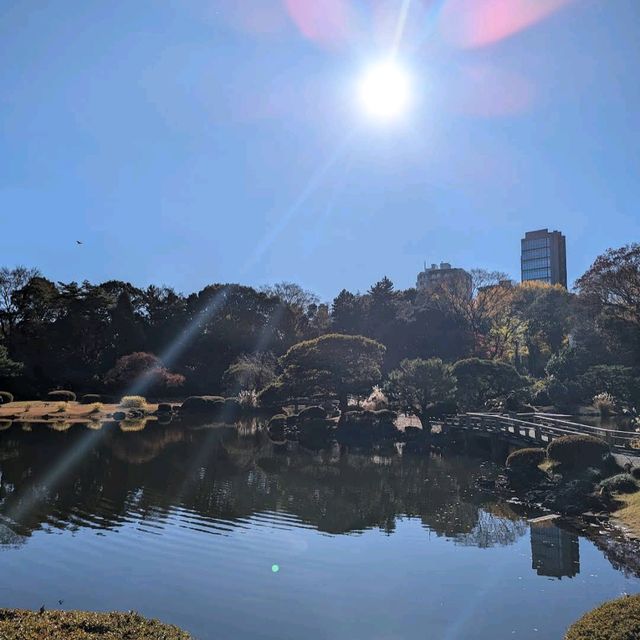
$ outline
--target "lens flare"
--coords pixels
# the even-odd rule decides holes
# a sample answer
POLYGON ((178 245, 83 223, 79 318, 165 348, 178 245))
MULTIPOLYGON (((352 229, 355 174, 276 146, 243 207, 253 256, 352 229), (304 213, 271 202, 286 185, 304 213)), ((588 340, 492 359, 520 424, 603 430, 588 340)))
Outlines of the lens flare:
POLYGON ((406 112, 409 106, 411 98, 411 80, 407 71, 400 65, 390 60, 386 60, 373 65, 366 70, 359 84, 359 99, 362 107, 369 116, 378 120, 393 120, 398 118, 406 112))

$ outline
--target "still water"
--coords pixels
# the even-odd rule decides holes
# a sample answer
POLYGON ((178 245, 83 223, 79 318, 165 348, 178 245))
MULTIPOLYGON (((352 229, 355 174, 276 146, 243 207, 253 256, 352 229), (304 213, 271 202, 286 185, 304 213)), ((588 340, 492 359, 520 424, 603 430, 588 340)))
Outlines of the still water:
POLYGON ((640 581, 623 568, 616 568, 594 544, 554 525, 534 525, 475 486, 477 477, 494 473, 491 463, 460 455, 410 454, 392 447, 384 451, 359 451, 336 446, 312 451, 297 444, 275 445, 252 422, 233 427, 150 423, 141 431, 124 432, 115 424, 92 429, 80 424, 58 432, 45 425, 4 425, 0 442, 0 607, 132 610, 179 625, 201 639, 345 639, 560 639, 570 622, 605 599, 640 591, 640 581))

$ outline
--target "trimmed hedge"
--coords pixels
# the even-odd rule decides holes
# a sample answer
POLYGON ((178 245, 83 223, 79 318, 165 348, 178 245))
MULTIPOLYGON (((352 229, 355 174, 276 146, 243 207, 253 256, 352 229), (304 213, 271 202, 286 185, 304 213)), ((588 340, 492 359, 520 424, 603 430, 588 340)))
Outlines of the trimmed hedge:
POLYGON ((220 396, 190 396, 182 404, 180 408, 181 412, 189 414, 208 414, 219 411, 224 407, 225 399, 220 396))
POLYGON ((9 392, 4 391, 0 391, 0 404, 4 404, 8 403, 13 402, 14 398, 13 394, 9 392))
POLYGON ((638 484, 631 474, 625 473, 621 473, 605 479, 600 482, 599 487, 613 493, 635 493, 638 489, 638 484))
POLYGON ((160 403, 158 404, 157 413, 160 414, 167 414, 172 413, 173 409, 172 405, 169 403, 160 403))
POLYGON ((285 434, 285 428, 287 424, 287 416, 284 414, 277 414, 272 417, 269 421, 268 426, 268 432, 271 438, 275 440, 280 441, 284 440, 285 434))
POLYGON ((50 401, 76 401, 76 395, 74 392, 66 390, 56 390, 50 391, 47 395, 47 399, 50 401))
POLYGON ((610 451, 609 445, 601 439, 588 435, 568 435, 553 440, 547 447, 547 454, 548 458, 568 467, 581 467, 600 466, 610 451))
POLYGON ((640 640, 640 595, 633 595, 620 598, 606 603, 586 614, 570 627, 565 636, 565 640, 640 640))
POLYGON ((45 611, 41 614, 36 611, 9 609, 0 609, 0 637, 7 640, 40 640, 44 638, 51 640, 111 640, 126 638, 130 640, 189 640, 193 637, 175 626, 162 623, 157 620, 145 618, 136 613, 100 613, 77 611, 45 611))
POLYGON ((506 467, 513 471, 535 471, 541 463, 546 459, 546 451, 542 448, 524 448, 513 452, 507 457, 506 463, 506 467))
POLYGON ((277 414, 272 417, 269 421, 268 426, 269 429, 274 428, 284 428, 287 424, 288 417, 284 414, 277 414))
POLYGON ((80 397, 80 404, 86 405, 101 402, 103 402, 102 396, 98 394, 86 394, 80 397))

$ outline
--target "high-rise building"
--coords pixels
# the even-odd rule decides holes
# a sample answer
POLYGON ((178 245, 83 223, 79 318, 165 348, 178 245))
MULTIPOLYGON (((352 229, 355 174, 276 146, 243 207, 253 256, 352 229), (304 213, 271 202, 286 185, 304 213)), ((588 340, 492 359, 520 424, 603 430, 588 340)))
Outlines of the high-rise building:
POLYGON ((530 526, 532 557, 532 568, 536 570, 538 575, 558 578, 567 577, 571 578, 577 575, 580 571, 579 543, 576 535, 556 526, 551 521, 543 520, 532 521, 530 526))
POLYGON ((549 232, 548 228, 524 233, 525 237, 521 241, 521 262, 522 282, 531 281, 541 281, 550 284, 559 284, 567 288, 566 249, 566 240, 564 235, 558 231, 549 232))
POLYGON ((418 274, 416 286, 418 290, 430 292, 434 292, 441 288, 445 288, 462 294, 470 298, 472 294, 472 279, 470 274, 462 268, 456 268, 451 266, 451 264, 442 262, 440 265, 432 264, 430 268, 425 267, 423 271, 418 274))

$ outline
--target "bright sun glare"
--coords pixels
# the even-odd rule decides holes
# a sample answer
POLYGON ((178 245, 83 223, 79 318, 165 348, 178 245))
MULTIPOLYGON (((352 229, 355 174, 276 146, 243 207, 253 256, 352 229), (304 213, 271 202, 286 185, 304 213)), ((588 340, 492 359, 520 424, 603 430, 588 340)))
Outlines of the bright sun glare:
POLYGON ((383 61, 375 64, 366 69, 360 81, 359 88, 359 99, 362 107, 369 116, 375 119, 386 121, 398 119, 408 110, 411 97, 411 80, 409 74, 403 67, 392 61, 383 61))

